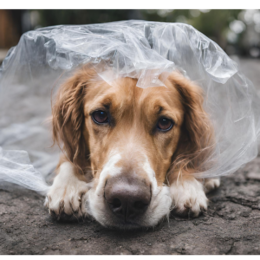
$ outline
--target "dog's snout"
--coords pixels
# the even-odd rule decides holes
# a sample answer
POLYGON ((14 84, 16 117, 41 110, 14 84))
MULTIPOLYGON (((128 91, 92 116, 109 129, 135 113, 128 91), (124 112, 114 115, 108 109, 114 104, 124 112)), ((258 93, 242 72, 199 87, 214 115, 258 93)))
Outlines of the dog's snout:
POLYGON ((105 196, 106 202, 113 213, 119 218, 125 222, 129 222, 134 221, 137 217, 141 216, 145 212, 149 205, 151 200, 151 194, 150 185, 136 178, 118 177, 117 178, 113 177, 108 180, 105 187, 105 196))

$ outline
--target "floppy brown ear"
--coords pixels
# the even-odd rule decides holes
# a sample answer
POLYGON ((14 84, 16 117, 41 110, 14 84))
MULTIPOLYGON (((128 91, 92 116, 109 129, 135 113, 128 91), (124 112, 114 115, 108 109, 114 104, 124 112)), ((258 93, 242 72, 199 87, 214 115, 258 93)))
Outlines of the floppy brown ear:
POLYGON ((184 119, 181 130, 181 137, 176 151, 173 156, 173 167, 171 172, 177 172, 183 174, 198 173, 205 170, 209 167, 207 160, 211 154, 214 146, 214 131, 208 115, 203 108, 203 90, 198 86, 177 72, 173 72, 168 78, 180 94, 184 110, 184 119))
POLYGON ((95 70, 85 66, 76 71, 59 89, 55 102, 52 108, 52 113, 53 139, 60 147, 69 161, 73 162, 83 173, 85 168, 89 166, 89 151, 87 143, 83 135, 84 129, 84 97, 90 81, 95 76, 95 70))

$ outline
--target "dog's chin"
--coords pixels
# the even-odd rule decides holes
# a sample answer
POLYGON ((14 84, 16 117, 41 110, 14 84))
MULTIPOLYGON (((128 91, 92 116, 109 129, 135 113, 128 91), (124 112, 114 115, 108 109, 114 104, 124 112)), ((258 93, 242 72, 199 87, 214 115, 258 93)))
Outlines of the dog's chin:
POLYGON ((133 220, 129 221, 125 221, 115 216, 110 210, 106 204, 103 196, 97 195, 93 187, 87 194, 86 208, 87 214, 93 218, 102 225, 108 228, 113 228, 124 230, 128 230, 148 228, 157 226, 161 221, 169 216, 170 210, 172 204, 172 200, 170 194, 169 188, 166 186, 160 187, 162 188, 157 188, 157 192, 152 197, 151 203, 145 213, 141 216, 133 220))

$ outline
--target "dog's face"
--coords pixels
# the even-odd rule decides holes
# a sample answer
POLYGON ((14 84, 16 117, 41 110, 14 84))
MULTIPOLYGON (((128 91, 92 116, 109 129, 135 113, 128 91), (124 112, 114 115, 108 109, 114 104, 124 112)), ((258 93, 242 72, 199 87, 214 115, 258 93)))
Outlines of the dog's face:
POLYGON ((197 161, 190 156, 202 149, 203 143, 203 136, 207 128, 206 116, 202 106, 202 97, 200 89, 177 73, 172 73, 164 82, 165 86, 152 87, 143 89, 136 86, 138 80, 130 78, 117 79, 110 85, 102 80, 93 69, 83 67, 61 88, 54 110, 54 138, 62 140, 68 159, 76 165, 81 173, 85 174, 90 169, 93 186, 87 195, 87 212, 103 225, 127 228, 142 226, 152 226, 169 213, 172 201, 169 191, 168 184, 176 178, 176 172, 183 168, 186 172, 194 170, 197 161))
MULTIPOLYGON (((137 80, 128 78, 118 80, 111 86, 104 82, 90 84, 84 100, 84 115, 85 119, 84 136, 90 152, 91 160, 91 166, 94 177, 100 179, 100 175, 106 164, 111 160, 120 170, 121 174, 130 177, 135 174, 148 183, 150 182, 148 169, 152 170, 155 174, 158 185, 162 186, 165 180, 166 173, 170 166, 171 162, 171 158, 177 146, 180 136, 181 127, 183 119, 183 108, 178 91, 170 83, 168 87, 158 87, 143 89, 136 87, 137 80)), ((111 171, 106 178, 110 175, 113 176, 111 171)))

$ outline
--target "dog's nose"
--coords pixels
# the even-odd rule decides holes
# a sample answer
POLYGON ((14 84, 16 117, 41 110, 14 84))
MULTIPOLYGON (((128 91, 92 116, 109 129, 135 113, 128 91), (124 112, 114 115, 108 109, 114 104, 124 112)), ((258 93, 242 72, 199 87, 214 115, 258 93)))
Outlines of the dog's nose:
POLYGON ((121 219, 125 222, 132 221, 136 218, 140 216, 145 212, 149 205, 151 200, 151 194, 150 185, 143 181, 136 178, 118 177, 113 177, 108 179, 105 188, 105 199, 110 209, 117 217, 121 219))

